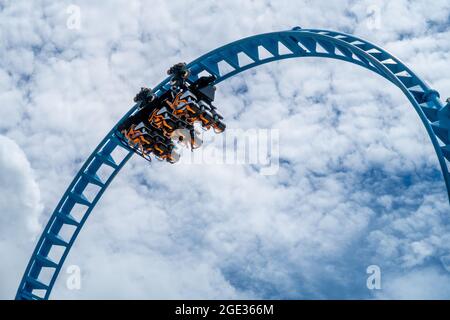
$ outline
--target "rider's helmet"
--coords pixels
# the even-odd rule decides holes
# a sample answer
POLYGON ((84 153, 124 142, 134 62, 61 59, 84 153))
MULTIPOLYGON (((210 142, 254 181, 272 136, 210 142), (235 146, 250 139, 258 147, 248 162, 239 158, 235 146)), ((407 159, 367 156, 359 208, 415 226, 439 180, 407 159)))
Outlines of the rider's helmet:
POLYGON ((184 83, 185 80, 189 77, 190 73, 188 69, 186 67, 186 63, 182 62, 181 62, 172 66, 167 72, 167 74, 172 76, 171 82, 171 86, 175 88, 177 87, 181 87, 184 83))

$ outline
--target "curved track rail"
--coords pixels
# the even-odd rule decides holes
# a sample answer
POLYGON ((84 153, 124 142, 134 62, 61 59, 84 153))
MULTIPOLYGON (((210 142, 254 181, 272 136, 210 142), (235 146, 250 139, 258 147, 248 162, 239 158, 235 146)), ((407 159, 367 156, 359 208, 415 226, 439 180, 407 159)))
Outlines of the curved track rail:
MULTIPOLYGON (((217 76, 216 84, 239 73, 262 64, 289 58, 312 57, 332 58, 353 63, 375 72, 391 82, 400 89, 409 100, 422 121, 434 146, 448 191, 450 190, 450 176, 447 163, 450 159, 450 104, 445 105, 441 102, 438 92, 432 89, 398 59, 376 45, 351 35, 326 30, 306 29, 296 27, 291 30, 258 35, 239 40, 213 50, 188 64, 191 73, 190 80, 195 81, 202 72, 217 76), (228 63, 228 73, 223 72, 221 66, 228 63), (271 54, 262 58, 263 50, 271 54), (243 56, 247 56, 248 64, 243 63, 243 56)), ((86 220, 113 179, 134 153, 129 148, 125 157, 119 161, 114 160, 113 153, 116 148, 125 148, 117 139, 114 127, 91 154, 71 183, 56 207, 38 242, 29 262, 17 292, 16 299, 30 299, 35 300, 48 299, 58 275, 69 252, 86 220), (97 190, 90 200, 85 194, 86 190, 94 186, 97 190), (108 167, 110 172, 108 176, 100 178, 98 173, 104 167, 108 167), (79 215, 73 215, 76 207, 79 215), (60 252, 55 258, 54 251, 60 252)), ((169 77, 153 88, 158 96, 169 88, 169 77)), ((118 124, 138 109, 139 104, 135 104, 118 124)))

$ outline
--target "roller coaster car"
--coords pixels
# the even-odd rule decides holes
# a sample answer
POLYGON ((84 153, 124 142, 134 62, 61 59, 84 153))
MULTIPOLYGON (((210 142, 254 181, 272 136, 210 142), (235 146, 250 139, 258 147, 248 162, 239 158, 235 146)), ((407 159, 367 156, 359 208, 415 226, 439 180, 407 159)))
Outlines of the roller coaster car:
POLYGON ((170 83, 171 87, 159 96, 155 95, 150 88, 141 88, 140 92, 135 96, 134 100, 138 104, 138 111, 123 121, 117 128, 117 135, 124 144, 146 159, 151 161, 151 153, 159 160, 165 160, 174 164, 179 158, 179 154, 175 152, 175 143, 181 143, 186 144, 188 140, 192 150, 197 148, 202 144, 194 127, 194 123, 199 123, 205 131, 211 128, 217 133, 223 132, 226 127, 221 116, 213 104, 216 89, 213 83, 216 79, 214 76, 202 77, 192 83, 188 83, 189 71, 184 63, 180 63, 171 67, 168 72, 171 77, 170 83))

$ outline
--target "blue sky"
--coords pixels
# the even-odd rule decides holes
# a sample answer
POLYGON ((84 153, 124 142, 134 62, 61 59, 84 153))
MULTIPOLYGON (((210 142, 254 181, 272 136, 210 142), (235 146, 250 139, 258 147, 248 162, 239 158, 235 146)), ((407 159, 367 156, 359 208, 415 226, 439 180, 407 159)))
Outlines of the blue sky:
MULTIPOLYGON (((298 59, 267 64, 225 81, 218 88, 216 102, 230 128, 251 129, 263 127, 280 131, 280 168, 276 175, 264 177, 245 165, 186 165, 150 164, 135 156, 111 185, 86 224, 65 264, 81 268, 82 289, 70 291, 66 285, 67 275, 63 269, 52 296, 65 299, 78 298, 380 298, 450 298, 450 228, 448 198, 433 148, 417 115, 399 90, 375 74, 344 62, 315 59, 298 59), (382 276, 382 290, 367 290, 367 266, 379 265, 382 276)), ((78 168, 113 125, 132 106, 132 98, 141 86, 154 86, 164 78, 167 67, 177 62, 189 61, 214 48, 246 36, 299 26, 348 32, 376 43, 400 58, 444 97, 449 96, 450 8, 448 1, 434 1, 431 9, 428 1, 221 1, 110 1, 98 5, 88 1, 18 1, 0 1, 0 249, 5 258, 0 265, 0 298, 12 299, 40 231, 78 168), (80 28, 68 28, 71 4, 80 9, 80 28)), ((204 148, 213 147, 216 142, 211 134, 206 136, 204 148)))

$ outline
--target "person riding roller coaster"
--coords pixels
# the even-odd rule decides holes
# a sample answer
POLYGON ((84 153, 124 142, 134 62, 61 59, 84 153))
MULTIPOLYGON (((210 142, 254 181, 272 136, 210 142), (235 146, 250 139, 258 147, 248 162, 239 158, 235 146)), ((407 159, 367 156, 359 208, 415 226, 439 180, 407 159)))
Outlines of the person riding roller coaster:
POLYGON ((190 75, 185 63, 177 63, 166 72, 171 76, 170 83, 170 89, 158 96, 149 88, 141 88, 140 92, 134 97, 134 101, 139 104, 138 111, 123 121, 118 127, 118 136, 124 144, 130 147, 137 153, 150 161, 153 153, 157 159, 175 163, 179 158, 179 154, 175 152, 175 142, 185 143, 188 139, 192 150, 201 146, 201 140, 197 135, 193 123, 200 123, 205 130, 213 128, 216 133, 223 132, 227 126, 222 122, 223 118, 212 104, 216 89, 213 82, 217 79, 213 76, 204 76, 191 83, 187 80, 190 75))

